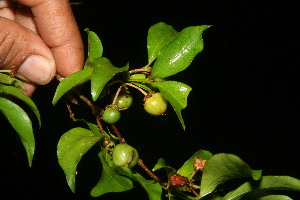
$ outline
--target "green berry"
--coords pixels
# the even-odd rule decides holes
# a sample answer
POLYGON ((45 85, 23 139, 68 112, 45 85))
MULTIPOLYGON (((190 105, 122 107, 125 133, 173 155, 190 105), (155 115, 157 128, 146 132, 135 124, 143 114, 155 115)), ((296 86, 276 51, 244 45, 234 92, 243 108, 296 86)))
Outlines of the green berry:
POLYGON ((114 165, 117 166, 126 166, 131 168, 132 167, 136 165, 138 161, 139 155, 136 149, 133 147, 127 144, 117 144, 114 148, 112 153, 112 157, 114 165))
POLYGON ((107 108, 104 112, 102 116, 103 120, 108 123, 110 124, 114 124, 115 123, 119 120, 121 116, 120 111, 114 108, 107 108))
POLYGON ((123 94, 125 95, 118 96, 116 103, 116 105, 120 108, 126 108, 130 107, 133 101, 133 99, 131 95, 129 94, 123 94))
POLYGON ((167 107, 167 102, 161 94, 162 93, 158 93, 160 92, 152 94, 150 97, 147 97, 144 104, 144 108, 146 112, 152 115, 158 116, 162 114, 166 111, 167 107))

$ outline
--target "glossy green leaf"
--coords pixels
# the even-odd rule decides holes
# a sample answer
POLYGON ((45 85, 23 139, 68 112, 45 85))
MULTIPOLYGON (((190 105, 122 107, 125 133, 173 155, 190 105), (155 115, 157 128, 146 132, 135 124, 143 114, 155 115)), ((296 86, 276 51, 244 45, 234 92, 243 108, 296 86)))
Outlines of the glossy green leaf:
POLYGON ((162 22, 160 22, 150 27, 150 29, 148 31, 147 39, 148 59, 148 65, 150 65, 157 57, 161 50, 178 35, 178 33, 173 27, 162 22))
MULTIPOLYGON (((261 179, 256 181, 254 180, 249 181, 245 183, 236 189, 230 192, 224 196, 224 200, 238 200, 243 199, 246 194, 249 198, 246 199, 253 199, 254 197, 250 195, 253 194, 258 197, 261 194, 266 194, 266 190, 270 192, 276 190, 289 190, 300 191, 300 180, 292 177, 286 176, 263 176, 261 179)), ((288 197, 281 196, 278 196, 277 199, 284 200, 288 197)), ((267 196, 263 198, 258 198, 265 200, 269 199, 271 198, 267 196)))
POLYGON ((209 27, 208 25, 203 25, 201 26, 194 26, 188 27, 182 30, 177 36, 177 37, 167 44, 159 53, 153 67, 152 72, 152 76, 156 78, 163 78, 168 77, 186 69, 190 64, 196 55, 201 52, 204 46, 202 36, 203 31, 209 27))
POLYGON ((157 200, 161 199, 162 193, 162 189, 161 185, 157 182, 153 180, 148 180, 146 179, 138 173, 134 173, 127 167, 115 167, 116 171, 121 175, 123 175, 130 178, 135 181, 139 183, 146 191, 150 200, 157 200))
POLYGON ((134 173, 132 176, 132 178, 140 184, 146 191, 150 200, 157 200, 161 199, 162 193, 162 188, 159 183, 153 180, 148 180, 144 178, 144 177, 137 173, 134 173))
POLYGON ((57 151, 58 161, 66 176, 67 182, 72 192, 75 192, 75 178, 77 165, 81 159, 84 154, 97 142, 101 139, 101 135, 91 131, 80 127, 78 127, 70 130, 63 134, 60 139, 57 146, 57 151))
POLYGON ((126 66, 119 68, 114 66, 107 58, 103 57, 94 60, 93 65, 93 72, 91 80, 91 90, 92 98, 95 102, 97 100, 106 83, 118 73, 129 70, 129 65, 127 64, 126 66))
POLYGON ((293 199, 287 196, 283 195, 270 195, 263 197, 255 199, 258 200, 293 200, 293 199))
POLYGON ((15 78, 13 78, 6 74, 2 73, 0 73, 0 83, 4 84, 13 85, 15 80, 15 78))
POLYGON ((154 82, 151 84, 155 87, 157 87, 162 94, 165 99, 170 102, 176 113, 181 123, 184 130, 185 130, 185 126, 183 118, 181 114, 181 110, 185 108, 187 105, 187 99, 190 92, 192 88, 189 86, 183 83, 174 81, 165 81, 161 82, 154 82))
POLYGON ((177 174, 181 174, 179 175, 186 177, 190 177, 193 172, 194 172, 195 168, 193 166, 194 162, 195 164, 195 159, 196 157, 200 157, 201 159, 206 160, 210 159, 213 155, 208 151, 204 150, 200 150, 194 154, 191 158, 186 161, 183 165, 177 172, 177 174))
POLYGON ((32 124, 30 119, 24 110, 16 104, 9 100, 5 98, 0 97, 0 110, 8 120, 18 134, 25 149, 27 154, 29 165, 30 167, 32 164, 32 160, 34 155, 35 147, 35 141, 33 131, 32 124))
POLYGON ((80 85, 90 80, 93 72, 93 69, 91 68, 87 68, 80 71, 74 73, 68 76, 61 81, 57 87, 55 93, 54 97, 52 101, 52 104, 55 105, 60 98, 69 91, 76 86, 80 85))
POLYGON ((85 31, 87 32, 88 36, 88 55, 87 62, 86 64, 88 65, 93 62, 94 59, 102 57, 103 52, 103 48, 101 40, 99 38, 95 32, 91 31, 88 31, 90 30, 86 28, 85 31))
POLYGON ((155 171, 161 169, 165 169, 166 172, 168 176, 175 174, 176 174, 176 170, 172 167, 171 167, 166 164, 164 159, 162 158, 160 158, 152 170, 153 171, 155 171))
POLYGON ((153 91, 148 85, 135 82, 133 82, 133 84, 139 87, 148 92, 152 92, 153 91))
POLYGON ((16 78, 10 77, 9 75, 2 73, 0 73, 0 83, 8 85, 11 85, 15 87, 19 87, 23 90, 26 90, 26 88, 23 82, 20 80, 16 78))
POLYGON ((0 85, 0 93, 2 93, 14 96, 14 97, 19 99, 23 101, 33 112, 37 118, 39 123, 39 126, 41 126, 41 122, 40 115, 39 111, 34 102, 27 96, 17 88, 10 86, 0 85))
POLYGON ((99 154, 98 155, 100 159, 102 166, 102 175, 100 180, 96 185, 91 191, 91 196, 96 197, 98 197, 104 194, 114 192, 121 192, 129 190, 133 188, 134 187, 131 179, 122 175, 117 174, 114 166, 111 159, 111 155, 106 153, 105 150, 101 150, 99 154))
POLYGON ((262 171, 260 170, 252 170, 249 165, 248 165, 242 160, 238 156, 231 154, 221 153, 213 156, 206 162, 203 172, 201 182, 201 187, 200 196, 203 197, 209 194, 215 190, 219 185, 224 183, 229 180, 237 178, 247 177, 251 177, 255 180, 260 180, 262 171))

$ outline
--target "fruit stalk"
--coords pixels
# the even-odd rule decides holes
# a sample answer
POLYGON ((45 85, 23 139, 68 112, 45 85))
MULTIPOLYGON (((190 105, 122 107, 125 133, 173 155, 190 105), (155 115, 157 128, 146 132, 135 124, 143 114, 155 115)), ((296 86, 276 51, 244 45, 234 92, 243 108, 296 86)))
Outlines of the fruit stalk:
POLYGON ((138 165, 143 168, 144 171, 153 179, 158 182, 162 181, 161 180, 144 164, 142 159, 138 159, 138 165))
POLYGON ((127 144, 125 138, 123 138, 121 134, 116 126, 117 125, 112 124, 111 126, 118 138, 120 142, 120 143, 127 144))

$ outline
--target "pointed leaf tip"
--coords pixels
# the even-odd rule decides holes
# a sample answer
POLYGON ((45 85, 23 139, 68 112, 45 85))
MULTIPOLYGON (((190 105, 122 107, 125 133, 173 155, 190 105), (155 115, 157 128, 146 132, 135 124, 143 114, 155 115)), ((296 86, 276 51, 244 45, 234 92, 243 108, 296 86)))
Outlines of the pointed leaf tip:
POLYGON ((61 81, 57 87, 52 101, 52 104, 55 105, 58 101, 64 95, 73 88, 86 82, 90 80, 93 70, 92 68, 87 68, 80 71, 74 73, 68 76, 61 81))
POLYGON ((90 130, 79 127, 70 130, 63 134, 60 139, 57 146, 57 155, 59 164, 63 170, 66 176, 67 182, 72 192, 75 192, 75 178, 77 165, 80 161, 83 155, 97 142, 101 139, 101 135, 94 132, 90 130))
POLYGON ((0 97, 0 110, 8 120, 18 134, 24 147, 26 151, 29 164, 31 167, 35 149, 35 140, 31 121, 27 114, 23 109, 13 102, 5 98, 0 97))
POLYGON ((203 31, 210 27, 207 25, 203 25, 201 26, 191 26, 184 29, 174 38, 167 44, 161 49, 159 53, 152 69, 152 76, 156 78, 165 78, 173 75, 186 69, 191 63, 195 56, 203 50, 204 46, 202 35, 203 31))

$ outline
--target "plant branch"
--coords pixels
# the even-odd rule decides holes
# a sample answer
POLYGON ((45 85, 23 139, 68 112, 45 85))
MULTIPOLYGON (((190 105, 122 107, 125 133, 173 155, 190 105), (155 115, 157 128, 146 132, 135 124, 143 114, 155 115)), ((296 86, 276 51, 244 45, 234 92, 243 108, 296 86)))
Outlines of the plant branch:
POLYGON ((76 120, 75 117, 74 113, 71 109, 71 107, 68 102, 66 98, 65 97, 66 106, 69 113, 70 118, 74 121, 76 120))
POLYGON ((123 85, 121 85, 118 89, 115 96, 114 97, 112 104, 115 105, 118 97, 123 87, 123 85))
POLYGON ((145 96, 146 96, 149 94, 146 92, 141 88, 136 85, 135 85, 131 83, 126 83, 126 85, 127 85, 134 88, 138 90, 145 96))
POLYGON ((144 164, 142 159, 138 159, 138 165, 143 168, 146 173, 153 179, 158 182, 162 181, 161 180, 144 164))
POLYGON ((131 73, 142 72, 149 72, 149 74, 152 70, 152 68, 143 68, 139 69, 134 69, 129 71, 130 75, 131 73))
POLYGON ((86 103, 92 110, 92 112, 94 115, 98 115, 101 109, 97 106, 93 104, 90 100, 83 95, 78 92, 79 91, 73 90, 79 97, 82 101, 86 103))
POLYGON ((0 73, 10 73, 12 71, 10 70, 0 70, 0 73))
POLYGON ((105 132, 101 123, 101 119, 99 115, 96 115, 96 120, 98 128, 100 131, 101 135, 105 137, 106 139, 105 132))
POLYGON ((120 142, 121 143, 126 144, 126 142, 125 138, 123 138, 121 134, 116 126, 117 125, 112 124, 111 126, 118 138, 120 142))

